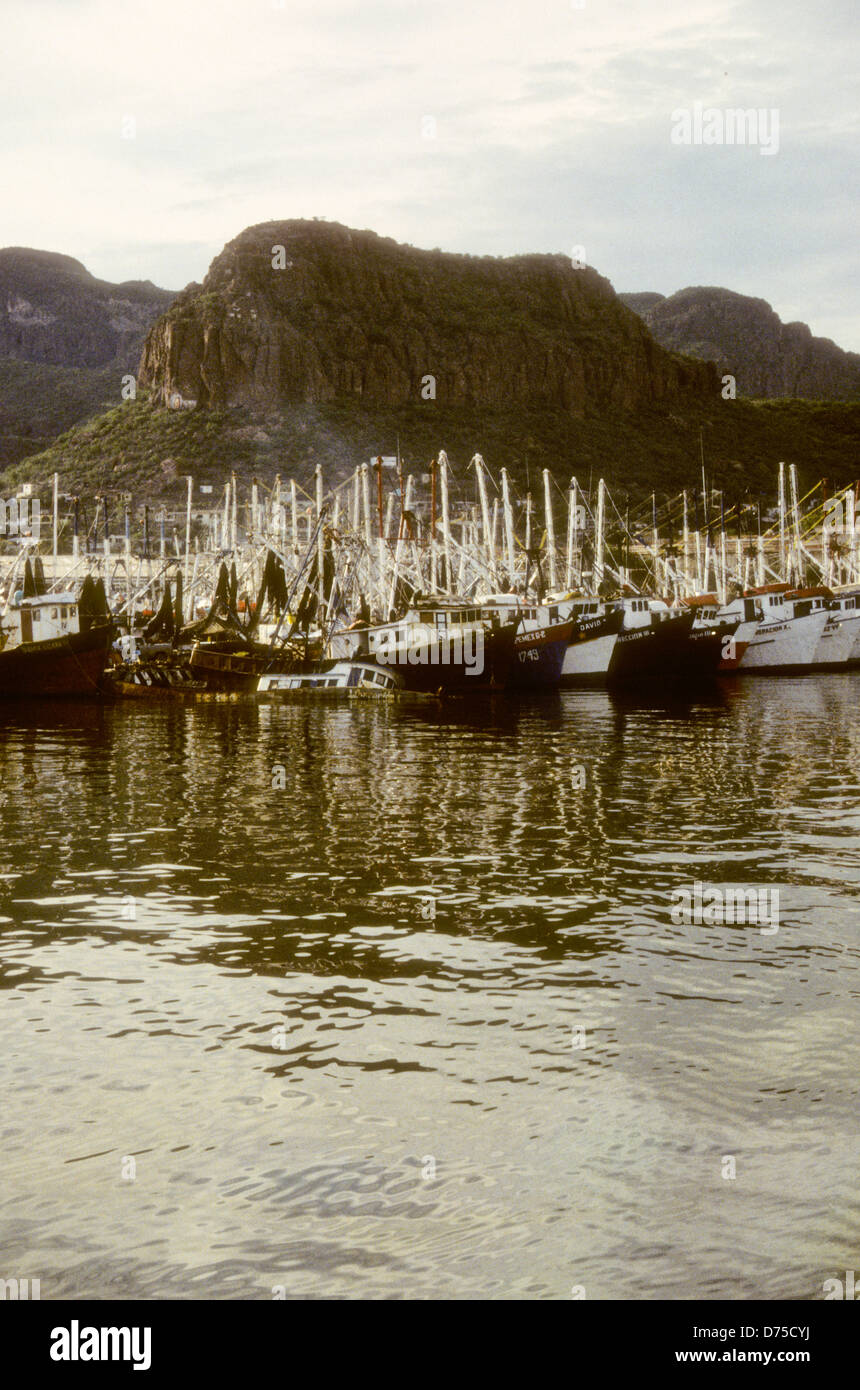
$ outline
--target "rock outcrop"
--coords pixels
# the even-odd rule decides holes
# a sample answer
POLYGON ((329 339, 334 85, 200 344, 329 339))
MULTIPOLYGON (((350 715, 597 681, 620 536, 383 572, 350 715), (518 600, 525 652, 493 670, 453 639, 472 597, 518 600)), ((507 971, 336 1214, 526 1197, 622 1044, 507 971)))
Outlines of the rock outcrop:
POLYGON ((716 363, 721 374, 729 373, 736 378, 738 395, 757 398, 808 398, 826 400, 860 400, 860 354, 843 351, 832 340, 813 336, 808 326, 802 322, 783 323, 766 301, 719 288, 690 287, 667 298, 653 293, 621 294, 623 303, 640 315, 658 342, 669 350, 716 363))
POLYGON ((414 249, 371 233, 321 221, 284 221, 247 228, 216 257, 202 286, 189 286, 149 331, 138 375, 164 403, 274 408, 292 404, 354 401, 377 409, 429 398, 454 406, 551 408, 580 417, 659 404, 682 398, 710 398, 719 392, 713 367, 673 356, 658 345, 638 317, 622 305, 608 281, 589 268, 575 269, 565 255, 480 257, 414 249))

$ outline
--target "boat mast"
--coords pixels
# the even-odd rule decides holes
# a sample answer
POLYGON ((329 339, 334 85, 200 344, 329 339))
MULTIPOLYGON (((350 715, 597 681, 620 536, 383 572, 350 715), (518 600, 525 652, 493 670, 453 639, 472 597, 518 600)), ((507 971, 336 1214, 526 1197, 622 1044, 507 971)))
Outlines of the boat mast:
POLYGON ((480 501, 482 523, 483 543, 493 586, 498 587, 497 569, 493 534, 491 528, 483 457, 479 454, 475 454, 473 461, 475 465, 480 501))
POLYGON ((58 472, 54 472, 53 477, 53 553, 52 584, 56 584, 58 575, 58 512, 59 490, 59 476, 58 472))
POLYGON ((435 457, 430 462, 431 501, 430 508, 430 584, 431 592, 437 592, 437 547, 436 528, 437 506, 437 461, 435 457))
POLYGON ((318 582, 317 586, 319 606, 321 611, 325 599, 324 588, 324 529, 319 523, 322 517, 323 509, 323 486, 322 467, 318 464, 315 470, 316 512, 317 524, 317 554, 318 582))
POLYGON ((792 463, 789 468, 793 536, 796 578, 799 585, 804 582, 805 564, 803 560, 800 527, 798 480, 796 464, 792 463))
POLYGON ((448 463, 445 451, 439 451, 438 462, 440 470, 443 540, 445 559, 445 591, 450 592, 452 581, 452 566, 450 542, 449 494, 448 489, 448 463))
POLYGON ((720 491, 720 580, 718 590, 718 596, 721 604, 725 604, 727 600, 727 542, 725 524, 724 492, 720 491))
POLYGON ((577 517, 578 505, 577 500, 578 484, 575 476, 571 478, 569 490, 568 503, 567 550, 566 559, 566 587, 570 590, 573 586, 574 562, 577 533, 577 517))
POLYGON ((509 571, 509 581, 512 591, 515 586, 514 535, 512 510, 511 505, 507 470, 503 467, 501 471, 503 507, 508 571, 509 571))
POLYGON ((605 500, 606 486, 602 476, 598 483, 597 511, 595 526, 595 537, 593 575, 593 592, 597 597, 604 577, 604 541, 605 519, 605 500))
POLYGON ((785 463, 780 461, 779 466, 778 491, 779 523, 779 557, 780 561, 779 576, 782 581, 786 581, 787 577, 786 534, 786 502, 785 479, 785 463))
POLYGON ((557 586, 556 555, 556 545, 551 494, 551 478, 549 470, 545 468, 543 471, 545 512, 547 539, 549 578, 549 585, 551 590, 555 590, 557 586))
POLYGON ((184 576, 184 586, 187 594, 189 588, 190 574, 190 552, 191 518, 193 486, 193 479, 191 475, 187 475, 186 523, 185 532, 185 553, 184 576))

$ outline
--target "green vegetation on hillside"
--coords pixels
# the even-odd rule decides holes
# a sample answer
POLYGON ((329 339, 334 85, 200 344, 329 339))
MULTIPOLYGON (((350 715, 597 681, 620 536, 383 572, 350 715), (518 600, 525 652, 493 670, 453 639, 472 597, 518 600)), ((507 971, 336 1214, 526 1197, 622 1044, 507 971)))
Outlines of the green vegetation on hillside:
POLYGON ((295 407, 264 415, 246 410, 167 410, 139 397, 69 430, 45 450, 7 469, 0 484, 6 492, 24 480, 46 487, 54 470, 60 474, 62 490, 82 496, 125 491, 137 502, 175 499, 184 489, 185 474, 219 491, 233 469, 243 485, 255 476, 268 485, 278 472, 308 488, 318 463, 328 485, 347 477, 358 463, 395 451, 398 439, 407 471, 423 472, 440 447, 446 450, 456 479, 465 479, 470 457, 479 451, 495 474, 505 465, 519 490, 538 492, 541 470, 547 466, 563 488, 574 473, 585 488, 602 474, 614 491, 635 501, 654 490, 664 495, 701 484, 700 433, 709 480, 733 498, 748 493, 773 494, 777 462, 797 463, 804 488, 827 476, 834 488, 860 476, 860 405, 798 401, 727 401, 703 410, 687 408, 582 420, 557 412, 452 409, 431 401, 386 411, 349 404, 295 407))
POLYGON ((48 447, 56 436, 76 423, 101 412, 120 397, 122 370, 117 367, 100 368, 68 367, 32 363, 11 359, 0 359, 0 468, 7 467, 48 447))

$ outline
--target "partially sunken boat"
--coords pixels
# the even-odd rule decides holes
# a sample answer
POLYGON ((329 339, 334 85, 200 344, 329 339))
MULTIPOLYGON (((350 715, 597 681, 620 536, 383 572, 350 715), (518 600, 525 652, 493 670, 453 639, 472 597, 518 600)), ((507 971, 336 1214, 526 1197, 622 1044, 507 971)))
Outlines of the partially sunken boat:
POLYGON ((316 698, 339 697, 345 695, 394 695, 404 690, 403 679, 395 671, 382 669, 370 662, 342 661, 327 664, 315 672, 268 674, 260 677, 257 687, 259 695, 282 698, 310 696, 316 698))
POLYGON ((375 625, 356 624, 331 636, 328 655, 334 659, 367 661, 385 669, 395 668, 406 690, 432 693, 459 694, 504 689, 514 660, 514 640, 519 620, 501 624, 496 614, 484 614, 480 607, 468 607, 460 602, 429 600, 408 608, 401 618, 375 625))

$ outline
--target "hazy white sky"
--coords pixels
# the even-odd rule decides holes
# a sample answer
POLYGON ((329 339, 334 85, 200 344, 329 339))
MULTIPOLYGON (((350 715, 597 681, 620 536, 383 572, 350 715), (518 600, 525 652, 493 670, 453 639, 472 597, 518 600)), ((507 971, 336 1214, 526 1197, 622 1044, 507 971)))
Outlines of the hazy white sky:
POLYGON ((860 278, 857 267, 857 173, 860 4, 852 0, 463 0, 0 0, 3 63, 0 81, 0 245, 26 245, 70 253, 106 279, 147 278, 172 289, 203 276, 212 257, 248 224, 277 218, 323 216, 421 246, 493 254, 585 248, 586 258, 619 289, 670 292, 691 284, 717 284, 768 299, 784 320, 801 319, 847 348, 860 350, 860 278), (698 103, 719 109, 756 107, 779 112, 779 149, 767 157, 757 147, 671 143, 672 112, 698 103))

